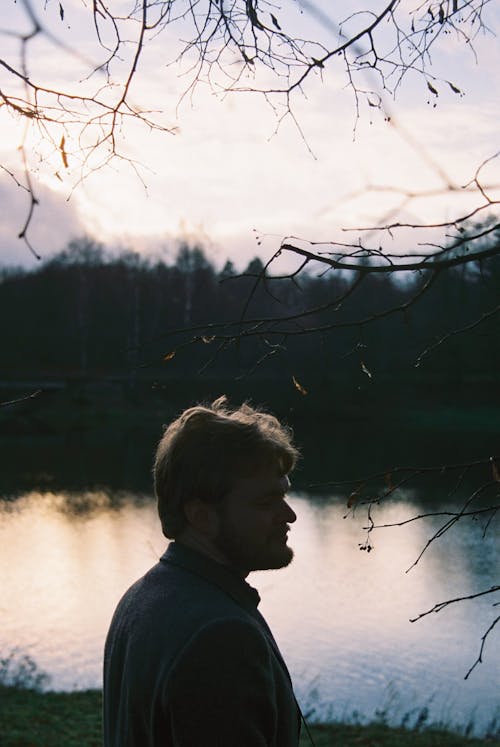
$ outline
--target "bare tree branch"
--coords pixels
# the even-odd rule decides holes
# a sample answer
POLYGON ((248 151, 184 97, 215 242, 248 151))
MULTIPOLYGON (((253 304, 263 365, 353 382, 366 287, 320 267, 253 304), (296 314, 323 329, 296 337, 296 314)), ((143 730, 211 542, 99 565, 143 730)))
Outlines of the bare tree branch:
POLYGON ((418 615, 417 617, 410 619, 410 622, 415 622, 430 614, 439 612, 450 605, 459 602, 466 600, 474 599, 500 591, 500 585, 494 585, 488 589, 475 593, 451 599, 438 603, 428 610, 418 615))
MULTIPOLYGON (((500 586, 496 585, 480 592, 474 593, 451 599, 438 603, 428 610, 419 614, 417 617, 409 619, 411 623, 415 622, 430 614, 439 612, 450 605, 458 602, 462 602, 475 599, 494 593, 500 592, 500 586)), ((500 620, 500 615, 494 619, 486 630, 482 637, 478 656, 465 675, 463 679, 467 680, 472 672, 478 664, 482 663, 485 644, 488 637, 500 620)))
MULTIPOLYGON (((306 258, 310 261, 319 262, 337 270, 356 271, 361 271, 371 274, 391 274, 399 272, 410 272, 430 270, 435 271, 447 269, 500 255, 500 247, 496 246, 474 253, 442 260, 434 259, 434 255, 429 255, 411 262, 405 262, 397 263, 392 260, 399 255, 376 254, 365 249, 366 254, 361 257, 378 256, 385 264, 376 264, 360 267, 360 262, 350 262, 345 260, 346 254, 341 255, 341 259, 333 259, 322 254, 311 252, 289 244, 282 244, 281 249, 306 258)), ((463 244, 466 240, 462 240, 452 247, 454 249, 463 244)), ((500 229, 499 223, 491 231, 500 229)), ((359 253, 360 247, 358 246, 355 251, 359 253)), ((451 251, 448 247, 445 251, 451 251)), ((439 251, 442 251, 440 246, 439 251)))
POLYGON ((489 635, 500 620, 500 616, 497 616, 492 622, 483 635, 481 639, 481 643, 479 653, 477 658, 470 668, 467 672, 464 678, 466 680, 478 664, 482 663, 483 659, 482 658, 486 640, 489 635))
POLYGON ((483 322, 500 312, 500 304, 499 304, 489 311, 484 313, 477 319, 467 325, 460 328, 454 329, 448 332, 427 348, 420 354, 415 363, 415 366, 418 367, 427 355, 440 346, 452 337, 472 330, 478 327, 483 322))
MULTIPOLYGON (((282 11, 267 0, 234 0, 229 4, 203 0, 153 0, 141 0, 122 7, 95 0, 84 10, 91 18, 95 34, 96 59, 90 59, 48 25, 49 0, 39 9, 33 0, 20 0, 19 6, 29 26, 26 31, 0 30, 11 44, 0 56, 0 67, 5 73, 0 92, 0 105, 27 124, 29 130, 37 129, 43 142, 64 153, 60 143, 75 143, 66 157, 79 166, 80 175, 75 184, 117 159, 128 161, 127 153, 118 146, 117 133, 129 120, 142 124, 145 128, 168 132, 175 131, 163 123, 161 113, 148 111, 131 100, 131 88, 145 50, 162 33, 175 41, 176 52, 171 60, 162 50, 158 65, 180 64, 186 83, 183 96, 192 93, 199 83, 207 83, 215 92, 252 91, 263 94, 276 111, 282 106, 280 120, 289 115, 300 129, 292 107, 295 95, 303 92, 310 79, 323 76, 339 62, 345 83, 353 92, 357 118, 362 104, 380 109, 391 126, 418 151, 448 190, 456 189, 443 168, 406 132, 383 99, 383 93, 395 94, 409 72, 420 76, 434 95, 442 84, 458 95, 462 94, 456 83, 431 75, 433 51, 449 33, 474 54, 474 43, 480 33, 489 33, 485 12, 491 0, 472 0, 410 9, 399 0, 390 0, 377 12, 363 6, 341 19, 336 8, 324 9, 307 0, 300 7, 288 0, 282 11), (50 86, 35 80, 36 63, 31 58, 35 40, 42 41, 66 60, 77 63, 86 71, 81 78, 65 86, 50 86), (320 23, 309 37, 302 37, 303 12, 320 23), (242 74, 251 74, 252 86, 241 86, 242 74), (17 39, 17 53, 11 45, 17 39)), ((29 170, 24 169, 24 184, 32 196, 26 221, 19 235, 29 246, 28 231, 37 202, 28 174, 29 170)), ((476 190, 489 205, 497 204, 481 180, 481 166, 468 186, 476 190)), ((59 14, 63 21, 65 8, 60 3, 59 14)))
POLYGON ((43 390, 39 389, 23 397, 8 401, 0 402, 0 407, 6 407, 16 405, 29 400, 37 397, 41 394, 43 390))
MULTIPOLYGON (((430 467, 400 467, 353 480, 330 482, 327 486, 351 490, 347 503, 349 511, 344 518, 355 511, 360 506, 367 505, 367 523, 362 529, 367 533, 364 541, 358 544, 360 550, 370 551, 374 549, 373 534, 375 530, 405 526, 411 523, 442 517, 446 519, 431 536, 411 566, 407 569, 407 573, 416 566, 429 547, 459 522, 467 518, 489 517, 483 531, 484 536, 494 518, 500 510, 500 503, 485 505, 477 502, 488 490, 494 490, 496 499, 500 498, 500 484, 497 463, 499 456, 467 462, 430 467), (490 472, 492 478, 483 483, 468 495, 460 509, 454 510, 431 510, 401 520, 378 524, 373 517, 372 510, 377 504, 396 493, 398 489, 423 475, 432 475, 451 476, 458 472, 458 479, 447 496, 451 497, 463 483, 464 477, 474 469, 478 469, 483 473, 486 467, 490 472), (384 482, 386 489, 379 491, 376 484, 384 482), (401 479, 394 484, 392 478, 398 474, 401 479), (372 496, 363 499, 363 492, 372 496)), ((454 603, 472 600, 500 591, 500 586, 494 584, 489 589, 446 600, 436 604, 430 609, 421 613, 409 621, 414 622, 433 613, 437 613, 454 603)), ((486 640, 500 619, 496 618, 487 629, 481 639, 479 655, 465 675, 466 680, 476 666, 481 663, 486 640)), ((325 483, 314 487, 326 487, 325 483)))

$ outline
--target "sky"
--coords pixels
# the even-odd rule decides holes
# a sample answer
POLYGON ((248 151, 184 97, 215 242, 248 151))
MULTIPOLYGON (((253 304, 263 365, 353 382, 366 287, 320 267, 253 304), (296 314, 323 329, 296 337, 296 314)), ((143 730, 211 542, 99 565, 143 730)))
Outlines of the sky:
MULTIPOLYGON (((431 94, 420 77, 410 74, 396 96, 384 95, 389 122, 379 110, 363 106, 357 123, 354 97, 345 84, 342 68, 335 60, 306 84, 293 102, 294 117, 281 120, 261 95, 243 91, 219 97, 203 82, 178 104, 188 78, 180 65, 167 66, 164 60, 174 57, 181 31, 166 30, 148 43, 131 90, 133 102, 164 112, 157 116, 174 132, 156 132, 134 125, 122 129, 118 146, 137 166, 119 160, 88 175, 81 184, 76 134, 69 127, 66 146, 68 164, 63 164, 60 151, 42 140, 33 128, 27 137, 20 119, 0 107, 0 163, 22 181, 21 143, 26 136, 30 172, 39 202, 29 232, 31 243, 43 258, 62 248, 70 239, 86 234, 110 246, 127 247, 143 253, 173 257, 180 240, 201 244, 218 267, 229 258, 241 269, 256 254, 265 261, 277 250, 284 237, 295 236, 314 241, 356 240, 357 232, 344 233, 341 229, 371 226, 392 220, 433 223, 452 219, 475 205, 478 200, 466 192, 455 195, 444 189, 443 171, 451 182, 460 186, 469 182, 480 163, 497 152, 500 115, 500 45, 493 33, 480 36, 475 42, 476 55, 450 35, 433 57, 435 74, 453 82, 465 95, 458 95, 438 80, 439 97, 431 94), (442 193, 404 201, 401 191, 442 193)), ((64 23, 60 19, 58 2, 32 0, 32 6, 48 29, 73 52, 40 36, 28 45, 27 67, 37 81, 56 85, 96 87, 96 77, 83 81, 90 67, 83 61, 100 59, 87 8, 80 0, 64 0, 64 23)), ((34 267, 36 260, 19 236, 29 204, 28 194, 4 171, 0 171, 0 263, 34 267)), ((2 0, 2 58, 11 64, 18 58, 19 44, 13 33, 30 29, 22 3, 2 0)), ((327 37, 330 32, 304 9, 300 19, 286 8, 297 3, 286 2, 279 23, 303 24, 305 30, 327 37)), ((484 16, 492 31, 500 30, 500 12, 489 2, 484 16)), ((484 182, 500 184, 499 159, 483 169, 484 182)), ((407 233, 393 239, 400 249, 412 242, 407 233)), ((0 75, 0 90, 11 84, 4 70, 0 75)), ((120 68, 116 65, 111 75, 119 76, 120 68)))

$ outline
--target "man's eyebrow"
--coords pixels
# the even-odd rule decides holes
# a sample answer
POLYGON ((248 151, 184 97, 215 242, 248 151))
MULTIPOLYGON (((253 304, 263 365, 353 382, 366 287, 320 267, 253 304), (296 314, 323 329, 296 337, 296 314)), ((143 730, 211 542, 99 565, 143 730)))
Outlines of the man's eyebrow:
POLYGON ((266 498, 281 498, 285 497, 287 493, 287 489, 272 489, 265 493, 264 496, 266 498))

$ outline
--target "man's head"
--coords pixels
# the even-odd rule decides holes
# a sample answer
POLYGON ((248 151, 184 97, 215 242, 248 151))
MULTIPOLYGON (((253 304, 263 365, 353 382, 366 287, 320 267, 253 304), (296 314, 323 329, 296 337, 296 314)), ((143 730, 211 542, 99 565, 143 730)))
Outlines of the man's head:
POLYGON ((188 533, 196 532, 232 564, 244 571, 280 567, 289 563, 294 554, 286 544, 287 523, 295 521, 295 515, 284 499, 289 486, 288 475, 295 465, 299 453, 292 442, 291 431, 270 414, 255 409, 246 404, 234 410, 229 409, 224 396, 209 406, 198 406, 188 409, 167 427, 158 447, 154 466, 155 488, 163 532, 168 537, 182 540, 188 533))

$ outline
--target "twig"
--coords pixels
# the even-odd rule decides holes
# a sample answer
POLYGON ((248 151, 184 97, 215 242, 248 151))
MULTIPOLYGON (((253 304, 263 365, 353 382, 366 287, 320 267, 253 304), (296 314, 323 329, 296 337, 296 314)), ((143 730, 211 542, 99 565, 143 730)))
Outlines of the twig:
POLYGON ((15 405, 28 400, 35 398, 41 394, 43 390, 39 389, 30 394, 20 398, 4 402, 0 402, 0 407, 5 407, 15 405))

